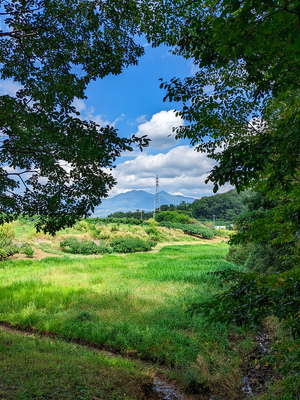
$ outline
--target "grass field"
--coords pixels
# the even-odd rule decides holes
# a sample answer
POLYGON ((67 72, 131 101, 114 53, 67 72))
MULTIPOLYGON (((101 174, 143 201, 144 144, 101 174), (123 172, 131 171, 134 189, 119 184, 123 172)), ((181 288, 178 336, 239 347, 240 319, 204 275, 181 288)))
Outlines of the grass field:
MULTIPOLYGON (((106 255, 100 258, 68 256, 47 258, 39 261, 31 260, 5 261, 0 264, 0 320, 24 328, 33 328, 39 332, 56 334, 58 338, 72 340, 83 340, 88 343, 103 346, 117 353, 146 360, 155 364, 167 371, 170 376, 182 382, 191 389, 204 387, 209 388, 217 388, 216 392, 227 393, 233 400, 241 388, 241 379, 239 369, 241 358, 251 347, 251 340, 238 331, 228 333, 228 328, 220 323, 207 326, 200 316, 192 317, 185 312, 189 303, 196 299, 209 297, 220 289, 214 277, 206 274, 208 272, 232 267, 224 258, 229 247, 224 243, 164 246, 156 253, 143 253, 124 255, 106 255), (232 334, 239 340, 229 341, 232 334)), ((131 366, 141 383, 137 387, 145 386, 149 373, 142 373, 131 366)), ((27 386, 28 397, 3 397, 6 398, 32 398, 35 389, 33 384, 30 390, 27 386)), ((128 398, 126 393, 121 395, 109 394, 103 398, 128 398)), ((19 345, 15 344, 11 349, 13 354, 19 345)), ((65 358, 64 349, 60 357, 65 358)), ((88 393, 85 398, 92 398, 88 393)), ((87 387, 94 385, 86 383, 87 387)), ((113 394, 115 389, 108 392, 113 394)))

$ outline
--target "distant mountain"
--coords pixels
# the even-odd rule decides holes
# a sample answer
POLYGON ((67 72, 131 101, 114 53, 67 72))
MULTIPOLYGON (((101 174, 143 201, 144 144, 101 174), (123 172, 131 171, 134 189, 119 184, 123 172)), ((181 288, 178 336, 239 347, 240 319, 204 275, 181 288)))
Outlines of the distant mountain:
MULTIPOLYGON (((153 210, 154 206, 154 195, 142 190, 133 190, 128 192, 117 195, 113 197, 102 200, 102 204, 95 209, 93 216, 96 217, 105 217, 108 215, 118 211, 126 212, 131 211, 142 210, 148 212, 153 210)), ((187 203, 191 203, 195 200, 194 198, 177 195, 172 195, 164 191, 159 192, 160 198, 160 204, 162 205, 166 204, 167 205, 173 204, 178 206, 183 200, 187 203)))

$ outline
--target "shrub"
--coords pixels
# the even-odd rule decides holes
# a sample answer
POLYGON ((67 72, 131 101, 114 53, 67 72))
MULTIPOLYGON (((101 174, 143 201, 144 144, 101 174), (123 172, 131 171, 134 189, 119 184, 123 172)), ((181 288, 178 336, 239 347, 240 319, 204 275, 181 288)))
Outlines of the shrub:
POLYGON ((107 246, 103 244, 101 244, 98 246, 95 242, 86 240, 80 241, 73 237, 64 240, 60 242, 60 246, 63 251, 66 251, 68 248, 71 253, 80 254, 95 254, 100 253, 102 254, 111 252, 111 249, 107 246))
POLYGON ((85 220, 82 220, 78 222, 75 225, 75 229, 81 231, 85 232, 88 231, 89 227, 89 223, 85 220))
POLYGON ((160 233, 158 229, 152 226, 151 226, 147 228, 145 228, 145 231, 149 236, 152 240, 159 241, 157 240, 161 239, 162 235, 160 233))
POLYGON ((2 225, 0 225, 0 239, 11 239, 15 237, 15 232, 12 224, 10 223, 5 223, 2 225))
POLYGON ((19 252, 19 248, 11 242, 12 241, 6 238, 0 238, 0 260, 2 260, 14 254, 19 252))
POLYGON ((107 230, 103 230, 99 233, 98 238, 101 240, 106 240, 110 239, 111 235, 109 231, 107 230))
POLYGON ((119 225, 115 224, 116 225, 112 225, 111 230, 111 232, 117 232, 119 229, 119 225))
POLYGON ((117 238, 113 239, 110 243, 110 245, 115 252, 122 253, 144 252, 149 251, 156 243, 152 241, 145 241, 139 238, 132 238, 126 237, 128 238, 117 238))
POLYGON ((225 237, 229 237, 233 234, 232 230, 224 229, 216 229, 217 233, 218 236, 225 237))
POLYGON ((31 258, 33 256, 34 252, 34 251, 31 246, 28 243, 24 243, 21 248, 21 252, 25 254, 28 258, 31 258))
POLYGON ((192 219, 187 215, 183 213, 181 213, 177 211, 160 211, 156 216, 156 221, 160 222, 164 221, 169 222, 179 223, 188 224, 192 222, 192 219))

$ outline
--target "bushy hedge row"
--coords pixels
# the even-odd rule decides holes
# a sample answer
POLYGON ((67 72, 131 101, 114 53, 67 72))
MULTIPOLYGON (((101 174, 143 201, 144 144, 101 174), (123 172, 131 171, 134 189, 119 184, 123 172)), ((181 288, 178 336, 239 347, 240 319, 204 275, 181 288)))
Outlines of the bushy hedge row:
POLYGON ((110 242, 110 246, 111 246, 114 252, 123 253, 144 252, 146 252, 156 245, 156 241, 146 241, 139 238, 115 238, 110 242))
POLYGON ((60 242, 60 246, 63 251, 68 251, 72 253, 79 254, 98 254, 111 253, 113 252, 122 253, 145 252, 149 250, 157 244, 153 241, 146 241, 139 238, 116 238, 112 240, 109 244, 100 244, 98 245, 93 241, 84 240, 79 242, 77 238, 72 237, 64 240, 60 242))
POLYGON ((104 244, 101 244, 97 245, 94 241, 90 241, 86 240, 80 241, 74 237, 70 237, 60 242, 60 248, 64 251, 68 250, 69 252, 77 254, 98 254, 111 253, 112 249, 108 246, 104 244))
POLYGON ((169 222, 174 223, 189 224, 192 222, 192 218, 184 213, 179 211, 161 211, 156 215, 155 220, 159 222, 169 222))
POLYGON ((184 233, 191 235, 198 235, 203 237, 204 238, 212 238, 216 236, 216 230, 212 228, 206 228, 208 227, 192 224, 185 224, 166 222, 161 222, 160 225, 161 226, 169 228, 177 229, 181 229, 184 233))

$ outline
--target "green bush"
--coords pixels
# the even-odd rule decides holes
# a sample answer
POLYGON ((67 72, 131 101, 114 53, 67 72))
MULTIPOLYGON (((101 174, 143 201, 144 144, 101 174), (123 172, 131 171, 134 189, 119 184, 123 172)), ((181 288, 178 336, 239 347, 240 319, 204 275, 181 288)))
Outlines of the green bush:
POLYGON ((123 217, 119 218, 115 217, 111 217, 101 218, 98 217, 94 218, 89 218, 88 220, 90 224, 101 224, 106 225, 111 223, 119 225, 120 224, 134 225, 138 225, 143 224, 144 220, 138 218, 130 217, 123 217))
POLYGON ((64 240, 60 242, 60 246, 63 251, 65 251, 68 249, 71 253, 80 254, 95 254, 99 253, 102 254, 111 252, 111 249, 107 246, 103 244, 97 245, 95 242, 86 240, 80 241, 73 237, 64 240))
POLYGON ((213 272, 211 274, 221 276, 222 284, 226 288, 223 292, 206 301, 192 304, 189 310, 192 312, 202 312, 211 322, 216 321, 235 324, 240 326, 245 325, 249 326, 253 328, 257 328, 263 319, 268 316, 273 315, 277 317, 279 321, 283 320, 290 330, 293 337, 300 337, 300 317, 299 313, 300 305, 300 268, 295 269, 281 273, 276 273, 269 275, 253 272, 241 272, 232 270, 213 272))
POLYGON ((11 242, 12 241, 6 238, 0 238, 0 259, 1 261, 14 254, 19 252, 19 248, 11 242))
POLYGON ((110 246, 111 246, 114 252, 123 253, 144 252, 151 250, 151 249, 156 243, 152 241, 146 241, 139 238, 115 238, 110 242, 110 246))
POLYGON ((119 224, 116 224, 111 227, 111 232, 115 232, 119 231, 119 224))
POLYGON ((218 236, 225 237, 230 237, 233 233, 233 231, 232 230, 224 229, 216 229, 217 233, 218 236))
POLYGON ((10 223, 5 223, 2 225, 0 225, 0 239, 11 239, 15 237, 15 231, 13 225, 10 223))
POLYGON ((161 211, 155 216, 156 221, 161 222, 163 221, 177 223, 188 224, 192 222, 192 219, 187 215, 183 213, 181 213, 177 211, 161 211))
POLYGON ((157 228, 153 226, 151 226, 149 227, 144 229, 145 231, 149 236, 152 240, 157 241, 160 239, 161 239, 162 236, 157 228))
POLYGON ((23 254, 24 253, 28 258, 31 258, 33 256, 34 252, 34 251, 30 245, 26 243, 25 242, 22 246, 21 250, 23 254))

